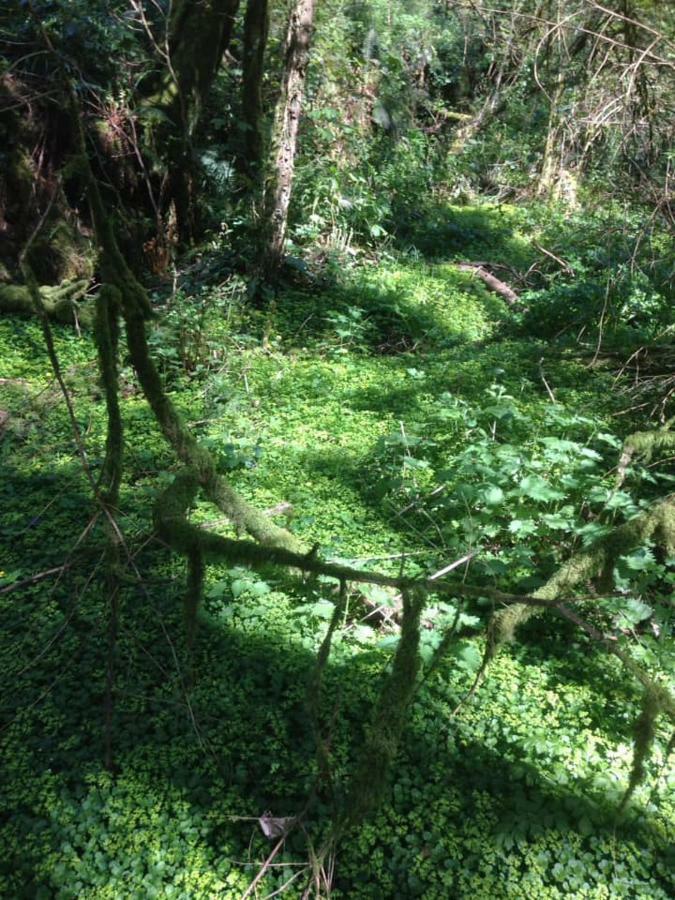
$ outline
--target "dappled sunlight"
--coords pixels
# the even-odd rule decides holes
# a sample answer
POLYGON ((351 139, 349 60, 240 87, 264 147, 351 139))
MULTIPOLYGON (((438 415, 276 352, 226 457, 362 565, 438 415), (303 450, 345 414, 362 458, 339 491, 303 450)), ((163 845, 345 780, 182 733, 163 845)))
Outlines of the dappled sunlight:
POLYGON ((0 30, 0 492, 0 754, 0 895, 11 900, 456 900, 667 900, 675 894, 675 785, 672 767, 675 550, 672 146, 675 7, 643 2, 498 3, 496 8, 427 0, 240 0, 107 3, 10 2, 0 30))

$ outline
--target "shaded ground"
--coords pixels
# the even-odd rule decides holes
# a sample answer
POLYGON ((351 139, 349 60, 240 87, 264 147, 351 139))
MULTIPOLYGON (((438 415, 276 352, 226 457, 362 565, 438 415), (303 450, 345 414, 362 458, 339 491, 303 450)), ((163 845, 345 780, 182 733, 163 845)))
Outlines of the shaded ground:
MULTIPOLYGON (((150 503, 164 482, 170 458, 141 399, 129 390, 123 406, 128 432, 127 480, 122 493, 124 525, 143 583, 130 574, 122 598, 115 733, 117 776, 102 770, 102 709, 106 621, 103 588, 97 574, 103 535, 94 530, 62 578, 1 595, 0 657, 3 673, 0 895, 10 897, 240 897, 270 848, 253 820, 267 809, 275 815, 296 815, 316 783, 315 749, 306 708, 306 683, 326 622, 325 585, 303 585, 287 575, 212 569, 193 660, 187 656, 180 607, 184 566, 150 541, 150 503)), ((522 642, 501 656, 475 702, 454 719, 451 714, 472 681, 472 668, 450 658, 418 694, 386 803, 378 817, 345 840, 337 860, 335 897, 667 898, 675 889, 671 835, 675 800, 658 774, 659 756, 629 818, 617 823, 614 810, 627 780, 636 692, 612 661, 589 655, 586 642, 548 621, 534 624, 522 642)), ((293 529, 328 552, 350 558, 418 553, 422 570, 448 560, 443 546, 376 489, 391 464, 380 439, 395 433, 418 437, 435 469, 462 449, 463 431, 438 415, 441 394, 474 404, 498 381, 527 412, 522 438, 538 433, 550 400, 540 374, 545 348, 533 336, 513 337, 502 302, 445 263, 431 266, 405 254, 374 270, 356 269, 337 287, 281 297, 270 350, 263 350, 252 326, 244 344, 239 330, 209 378, 173 381, 174 397, 243 492, 264 507, 287 499, 294 507, 293 529)), ((37 326, 0 321, 0 406, 12 414, 1 448, 0 587, 63 562, 89 520, 90 508, 63 407, 53 389, 37 326)), ((379 631, 363 627, 356 602, 332 656, 324 694, 324 727, 330 734, 336 796, 341 794, 391 650, 379 631)), ((444 257, 494 252, 520 266, 528 246, 500 211, 473 210, 429 229, 429 253, 441 245, 444 257)), ((101 460, 103 405, 90 376, 94 353, 89 341, 63 329, 57 339, 94 469, 101 460)), ((546 374, 562 409, 585 414, 594 429, 603 428, 617 403, 604 377, 546 356, 546 374)), ((306 838, 297 831, 264 884, 263 896, 284 885, 291 867, 307 859, 306 838)), ((333 799, 324 783, 306 826, 316 836, 329 821, 333 799)), ((465 646, 480 651, 482 642, 468 633, 465 646)), ((195 518, 213 519, 213 510, 199 508, 195 518)), ((396 571, 396 560, 376 563, 396 571)))

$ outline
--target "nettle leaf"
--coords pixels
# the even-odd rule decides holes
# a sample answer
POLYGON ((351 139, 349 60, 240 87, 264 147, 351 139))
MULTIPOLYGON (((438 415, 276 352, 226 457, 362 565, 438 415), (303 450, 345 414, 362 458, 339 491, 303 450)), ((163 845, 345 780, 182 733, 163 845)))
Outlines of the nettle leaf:
POLYGON ((505 496, 504 492, 500 487, 493 485, 484 489, 483 495, 483 499, 486 504, 490 506, 495 506, 501 504, 503 501, 505 496))
POLYGON ((614 510, 623 509, 627 511, 635 511, 637 508, 631 496, 627 492, 618 490, 609 495, 605 504, 607 510, 614 510))
POLYGON ((519 484, 519 489, 522 495, 534 500, 542 502, 547 502, 558 499, 564 498, 564 494, 551 486, 548 482, 539 476, 535 475, 530 475, 522 479, 519 484))
POLYGON ((602 442, 607 444, 615 449, 620 449, 622 446, 622 441, 614 435, 607 433, 599 433, 596 435, 596 439, 602 442))
POLYGON ((495 576, 501 576, 507 573, 509 569, 508 565, 502 559, 496 558, 488 558, 483 560, 481 564, 483 569, 487 574, 495 576))
POLYGON ((654 556, 651 550, 645 548, 641 548, 632 554, 621 559, 622 564, 629 569, 633 571, 643 571, 654 565, 656 561, 654 556))
POLYGON ((397 647, 400 640, 400 635, 390 635, 380 640, 376 645, 378 649, 393 650, 397 647))
POLYGON ((355 641, 359 643, 372 644, 374 633, 373 629, 365 625, 359 625, 361 624, 355 626, 351 632, 351 634, 355 641))
POLYGON ((333 613, 334 605, 329 601, 321 600, 316 602, 302 604, 296 607, 292 610, 291 615, 309 615, 324 619, 330 619, 333 613))
POLYGON ((466 671, 467 673, 472 674, 479 670, 482 660, 482 654, 474 644, 470 643, 465 643, 457 647, 453 655, 457 661, 458 667, 466 671))
POLYGON ((403 464, 405 468, 420 470, 430 469, 430 464, 428 461, 421 459, 417 459, 408 456, 404 458, 403 464))
POLYGON ((581 456, 585 457, 587 459, 595 461, 602 461, 602 456, 598 452, 591 449, 592 448, 584 447, 579 450, 581 456))
POLYGON ((575 451, 579 450, 580 446, 577 442, 549 436, 541 439, 541 443, 545 446, 552 449, 563 451, 575 451))
POLYGON ((236 599, 243 594, 247 593, 256 597, 260 597, 271 592, 271 588, 266 582, 258 580, 254 580, 250 577, 245 576, 241 576, 232 580, 229 587, 233 597, 236 599))
POLYGON ((392 591, 388 590, 381 586, 368 584, 361 584, 360 589, 361 593, 372 603, 381 606, 393 607, 395 604, 395 595, 392 591))
POLYGON ((527 535, 535 534, 537 530, 537 526, 534 520, 530 519, 521 520, 519 519, 513 519, 509 525, 509 530, 512 534, 527 535))
POLYGON ((257 581, 251 585, 249 589, 251 593, 255 596, 262 596, 271 592, 271 587, 266 583, 262 581, 257 581))
POLYGON ((238 598, 242 594, 250 587, 250 583, 248 580, 240 579, 236 579, 231 582, 230 588, 232 593, 233 598, 238 598))
POLYGON ((574 524, 574 520, 572 516, 560 513, 546 514, 542 515, 541 520, 545 524, 550 528, 556 530, 570 530, 574 524))
POLYGON ((595 522, 590 522, 577 528, 576 533, 583 538, 584 546, 587 546, 591 543, 607 534, 612 530, 610 526, 595 522))
POLYGON ((217 600, 229 595, 231 591, 230 583, 225 581, 221 581, 210 586, 206 592, 206 596, 210 599, 217 600))
POLYGON ((334 610, 334 604, 329 601, 321 600, 312 605, 311 610, 312 614, 320 618, 329 619, 332 617, 334 610))
POLYGON ((629 599, 622 604, 621 615, 626 621, 632 625, 636 625, 652 616, 654 610, 650 606, 637 599, 629 599))

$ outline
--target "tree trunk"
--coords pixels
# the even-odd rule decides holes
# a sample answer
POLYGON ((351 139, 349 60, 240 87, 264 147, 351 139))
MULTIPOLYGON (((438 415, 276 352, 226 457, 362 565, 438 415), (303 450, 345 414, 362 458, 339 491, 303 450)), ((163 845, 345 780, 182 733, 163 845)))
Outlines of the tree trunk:
POLYGON ((162 203, 164 214, 174 203, 180 238, 185 241, 190 240, 195 230, 193 190, 194 172, 192 141, 207 96, 221 61, 230 41, 239 0, 178 0, 173 4, 168 26, 168 58, 159 83, 145 102, 147 108, 159 111, 162 121, 156 128, 155 135, 159 153, 167 165, 167 180, 162 203))
POLYGON ((556 86, 551 101, 548 128, 543 157, 541 172, 536 192, 538 197, 546 199, 553 199, 563 163, 560 157, 560 127, 559 110, 562 99, 564 84, 562 72, 561 70, 556 77, 556 86))
POLYGON ((243 146, 242 170, 255 186, 260 180, 263 151, 262 116, 263 112, 262 93, 262 82, 264 67, 264 59, 269 28, 268 0, 248 0, 244 24, 243 60, 242 113, 245 128, 243 146))
POLYGON ((285 48, 285 67, 274 129, 274 156, 273 169, 265 192, 265 235, 262 270, 264 280, 271 283, 275 282, 282 259, 293 181, 298 129, 301 112, 313 25, 314 9, 314 0, 296 0, 289 22, 285 48))

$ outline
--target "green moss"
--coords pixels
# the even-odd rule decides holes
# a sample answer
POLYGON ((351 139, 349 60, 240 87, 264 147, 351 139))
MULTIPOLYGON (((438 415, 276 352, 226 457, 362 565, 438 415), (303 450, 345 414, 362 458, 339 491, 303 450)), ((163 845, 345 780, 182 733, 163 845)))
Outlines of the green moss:
POLYGON ((657 731, 657 721, 659 717, 668 707, 671 702, 668 692, 656 684, 644 690, 640 713, 634 727, 634 749, 629 784, 621 803, 622 809, 626 806, 636 789, 644 780, 646 776, 646 764, 653 746, 657 731))
MULTIPOLYGON (((50 320, 63 324, 72 324, 76 321, 84 327, 91 327, 93 316, 90 303, 80 307, 78 302, 85 294, 88 287, 88 280, 68 281, 56 286, 40 286, 40 293, 43 306, 50 320)), ((28 317, 35 315, 33 303, 30 292, 25 285, 11 284, 0 284, 0 312, 10 315, 28 317)))

